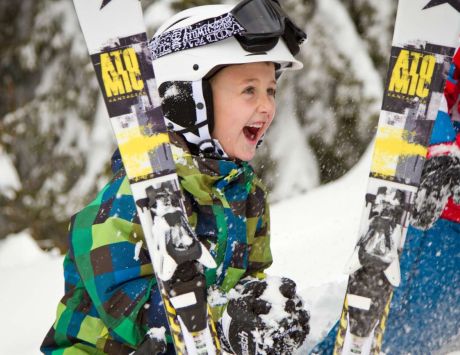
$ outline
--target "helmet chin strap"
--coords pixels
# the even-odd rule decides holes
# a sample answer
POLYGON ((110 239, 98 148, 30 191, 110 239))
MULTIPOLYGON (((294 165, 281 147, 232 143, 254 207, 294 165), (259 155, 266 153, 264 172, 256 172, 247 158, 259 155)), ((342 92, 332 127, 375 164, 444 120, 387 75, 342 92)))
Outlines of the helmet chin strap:
POLYGON ((263 143, 265 137, 265 133, 264 136, 263 134, 257 143, 256 148, 259 148, 263 143))

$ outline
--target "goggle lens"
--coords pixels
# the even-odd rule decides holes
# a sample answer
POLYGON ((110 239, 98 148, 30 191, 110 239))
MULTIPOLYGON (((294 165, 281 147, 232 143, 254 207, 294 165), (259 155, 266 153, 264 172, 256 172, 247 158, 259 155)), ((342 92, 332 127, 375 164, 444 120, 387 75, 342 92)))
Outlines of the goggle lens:
POLYGON ((280 36, 284 39, 288 48, 293 55, 296 55, 300 49, 299 45, 306 39, 306 34, 289 19, 276 0, 245 0, 235 6, 231 13, 240 24, 244 27, 245 31, 236 36, 243 48, 250 52, 268 51, 276 45, 280 36))
POLYGON ((258 36, 280 36, 284 31, 284 18, 281 18, 279 13, 275 7, 271 4, 271 0, 268 1, 264 0, 247 0, 238 4, 231 12, 232 14, 245 29, 245 35, 258 36))

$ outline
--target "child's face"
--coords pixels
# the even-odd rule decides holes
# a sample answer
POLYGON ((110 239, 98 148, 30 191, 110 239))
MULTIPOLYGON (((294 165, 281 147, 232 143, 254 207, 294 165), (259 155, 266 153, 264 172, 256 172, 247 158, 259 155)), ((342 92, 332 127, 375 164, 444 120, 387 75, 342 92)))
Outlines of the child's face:
POLYGON ((227 66, 218 72, 210 81, 212 86, 214 110, 214 128, 212 137, 218 140, 230 158, 235 158, 245 161, 251 160, 255 154, 257 144, 272 122, 276 108, 275 99, 276 85, 274 64, 266 62, 253 63, 227 66))

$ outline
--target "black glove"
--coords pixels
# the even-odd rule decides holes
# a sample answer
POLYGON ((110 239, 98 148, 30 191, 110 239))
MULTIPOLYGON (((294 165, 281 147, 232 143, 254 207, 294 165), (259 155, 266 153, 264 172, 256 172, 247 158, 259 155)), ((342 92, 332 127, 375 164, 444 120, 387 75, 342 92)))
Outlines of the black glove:
POLYGON ((221 321, 224 336, 221 343, 230 345, 232 352, 238 355, 244 354, 253 355, 263 353, 269 355, 281 354, 285 355, 293 353, 297 348, 301 346, 309 332, 309 313, 303 309, 303 302, 296 292, 296 285, 291 279, 270 277, 262 281, 254 279, 236 287, 230 295, 230 299, 221 321))
POLYGON ((145 336, 143 342, 139 345, 138 349, 134 353, 134 355, 153 355, 162 354, 166 352, 166 343, 164 335, 164 328, 159 328, 156 335, 151 329, 145 336))
POLYGON ((432 156, 425 164, 422 174, 421 183, 415 200, 414 209, 412 215, 412 225, 420 229, 426 230, 432 227, 443 211, 449 198, 453 196, 453 200, 456 204, 460 204, 460 158, 452 155, 432 156))

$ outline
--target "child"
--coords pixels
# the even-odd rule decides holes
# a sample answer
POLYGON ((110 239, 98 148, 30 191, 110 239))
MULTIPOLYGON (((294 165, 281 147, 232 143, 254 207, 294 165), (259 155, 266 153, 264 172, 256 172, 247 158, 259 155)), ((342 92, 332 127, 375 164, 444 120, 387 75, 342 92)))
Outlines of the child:
MULTIPOLYGON (((254 156, 257 146, 273 120, 275 109, 276 79, 286 69, 298 69, 303 66, 294 57, 306 35, 289 20, 274 0, 245 0, 236 6, 218 5, 196 7, 177 14, 159 29, 151 44, 155 73, 177 168, 189 221, 197 236, 209 248, 218 266, 205 272, 208 289, 219 292, 227 301, 214 306, 212 313, 223 346, 228 352, 254 354, 258 349, 270 354, 290 354, 302 344, 309 330, 309 317, 291 279, 265 278, 264 270, 271 265, 269 213, 265 188, 248 163, 254 156), (239 331, 248 335, 244 344, 239 340, 239 331)), ((92 202, 72 218, 69 236, 70 247, 64 262, 65 295, 58 306, 57 319, 44 340, 41 349, 46 354, 72 354, 76 353, 109 354, 151 353, 152 340, 146 334, 151 327, 168 327, 148 252, 144 242, 140 251, 136 248, 143 235, 120 155, 117 151, 112 158, 113 178, 92 202)), ((173 345, 168 342, 166 353, 174 354, 173 345)))

